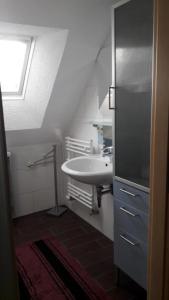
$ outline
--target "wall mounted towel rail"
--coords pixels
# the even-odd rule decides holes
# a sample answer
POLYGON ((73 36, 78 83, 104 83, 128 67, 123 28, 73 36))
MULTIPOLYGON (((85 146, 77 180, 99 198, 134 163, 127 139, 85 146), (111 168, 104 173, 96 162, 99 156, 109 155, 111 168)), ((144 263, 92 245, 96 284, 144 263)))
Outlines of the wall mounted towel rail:
MULTIPOLYGON (((67 193, 66 198, 69 200, 75 200, 80 203, 87 207, 91 210, 92 214, 94 213, 98 213, 98 210, 95 201, 95 190, 94 186, 90 186, 91 193, 88 192, 84 189, 78 186, 78 182, 77 182, 69 177, 68 176, 67 185, 67 193)), ((94 149, 93 144, 93 140, 82 140, 69 137, 65 137, 65 145, 67 160, 68 160, 76 156, 83 156, 81 155, 87 156, 93 153, 94 149)))
POLYGON ((67 153, 67 159, 69 159, 76 154, 80 155, 84 155, 88 156, 88 155, 93 153, 93 140, 88 141, 84 140, 76 139, 70 137, 66 137, 65 140, 65 146, 67 153))

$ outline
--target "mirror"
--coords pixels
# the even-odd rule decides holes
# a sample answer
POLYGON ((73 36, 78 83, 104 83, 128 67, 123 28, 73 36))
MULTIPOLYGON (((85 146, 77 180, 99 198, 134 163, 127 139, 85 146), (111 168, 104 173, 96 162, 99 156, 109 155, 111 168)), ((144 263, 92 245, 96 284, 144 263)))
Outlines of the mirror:
POLYGON ((113 146, 112 145, 112 127, 110 126, 103 126, 103 143, 105 147, 113 146))
POLYGON ((110 125, 98 124, 93 126, 97 127, 98 137, 98 145, 104 145, 104 147, 107 147, 112 146, 112 126, 110 125))

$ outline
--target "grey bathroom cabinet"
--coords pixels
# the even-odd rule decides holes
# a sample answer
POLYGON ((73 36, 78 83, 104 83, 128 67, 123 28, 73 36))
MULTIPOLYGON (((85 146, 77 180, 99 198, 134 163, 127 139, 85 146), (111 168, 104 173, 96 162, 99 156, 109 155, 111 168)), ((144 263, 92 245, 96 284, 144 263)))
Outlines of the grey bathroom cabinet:
POLYGON ((114 204, 114 223, 115 227, 114 238, 114 252, 115 264, 122 270, 126 273, 134 280, 144 288, 146 289, 147 283, 147 253, 148 217, 148 193, 141 190, 115 180, 114 181, 114 195, 115 199, 114 204))
POLYGON ((114 215, 115 221, 114 232, 114 245, 115 249, 114 253, 115 264, 139 284, 146 289, 147 259, 147 239, 148 225, 149 203, 149 172, 150 150, 151 112, 152 69, 153 21, 153 0, 130 0, 115 8, 114 9, 115 54, 115 143, 114 166, 115 167, 113 185, 114 183, 114 215))

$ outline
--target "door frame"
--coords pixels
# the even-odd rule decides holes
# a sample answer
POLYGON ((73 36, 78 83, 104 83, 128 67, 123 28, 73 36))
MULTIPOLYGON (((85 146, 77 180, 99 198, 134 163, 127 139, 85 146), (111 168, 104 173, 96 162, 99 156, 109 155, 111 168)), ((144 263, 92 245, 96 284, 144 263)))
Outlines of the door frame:
POLYGON ((7 300, 19 300, 19 295, 17 277, 15 257, 14 249, 14 245, 12 235, 12 224, 10 204, 10 196, 9 179, 8 168, 7 153, 5 133, 2 101, 1 90, 0 93, 0 240, 1 244, 0 257, 0 298, 7 300))
POLYGON ((168 190, 168 173, 169 143, 168 136, 169 132, 168 128, 169 124, 169 17, 169 0, 154 0, 154 56, 153 79, 152 113, 151 155, 150 164, 150 211, 149 234, 148 276, 148 300, 165 300, 169 299, 169 288, 166 280, 169 279, 169 221, 169 210, 168 201, 169 197, 168 190))

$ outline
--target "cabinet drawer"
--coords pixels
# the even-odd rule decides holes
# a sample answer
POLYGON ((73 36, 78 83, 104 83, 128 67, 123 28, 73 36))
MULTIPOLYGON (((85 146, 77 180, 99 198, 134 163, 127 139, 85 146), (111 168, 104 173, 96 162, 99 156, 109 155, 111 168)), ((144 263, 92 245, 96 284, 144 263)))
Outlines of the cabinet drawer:
POLYGON ((142 241, 147 242, 148 228, 148 215, 140 210, 136 209, 131 206, 128 205, 124 202, 115 200, 114 204, 115 212, 115 232, 117 228, 122 228, 129 234, 131 234, 136 238, 142 241))
POLYGON ((128 234, 122 230, 119 230, 119 234, 115 236, 115 257, 114 257, 116 265, 127 274, 134 280, 144 288, 146 289, 147 285, 147 244, 142 242, 141 241, 136 239, 131 235, 128 234))
POLYGON ((140 209, 146 212, 148 212, 149 194, 136 188, 130 186, 126 184, 114 180, 113 187, 114 185, 114 195, 117 200, 120 200, 131 206, 135 207, 136 209, 140 209))

